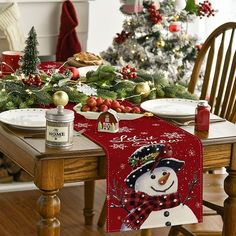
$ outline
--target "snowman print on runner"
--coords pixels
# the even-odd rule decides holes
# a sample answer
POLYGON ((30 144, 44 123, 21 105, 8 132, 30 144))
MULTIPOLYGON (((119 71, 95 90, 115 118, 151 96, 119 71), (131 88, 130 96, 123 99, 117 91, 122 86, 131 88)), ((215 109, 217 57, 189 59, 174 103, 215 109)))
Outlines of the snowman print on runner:
POLYGON ((153 145, 144 146, 136 150, 129 158, 129 162, 134 168, 126 178, 124 182, 128 185, 129 190, 125 192, 124 202, 125 208, 130 210, 124 219, 121 227, 121 231, 158 227, 162 227, 190 223, 197 223, 198 219, 190 208, 186 205, 186 201, 181 201, 180 195, 178 191, 178 181, 177 172, 181 171, 181 170, 184 165, 184 161, 172 157, 172 149, 170 145, 165 146, 164 144, 157 144, 153 145))

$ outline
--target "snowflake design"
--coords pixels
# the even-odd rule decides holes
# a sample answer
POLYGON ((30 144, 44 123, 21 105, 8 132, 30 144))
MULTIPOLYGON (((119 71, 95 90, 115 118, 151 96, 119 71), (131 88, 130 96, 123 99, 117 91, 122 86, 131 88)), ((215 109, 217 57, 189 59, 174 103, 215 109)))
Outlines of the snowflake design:
POLYGON ((188 152, 188 155, 192 157, 195 156, 196 152, 192 149, 191 148, 188 152))
POLYGON ((121 163, 120 165, 120 169, 123 170, 125 169, 126 165, 125 163, 121 163))
POLYGON ((196 202, 195 206, 197 207, 195 208, 199 208, 203 205, 200 204, 202 203, 196 202))
POLYGON ((142 135, 147 135, 149 133, 147 132, 141 132, 142 135))
POLYGON ((120 149, 124 150, 127 146, 124 144, 113 144, 109 146, 112 147, 114 149, 120 149))
POLYGON ((165 137, 169 139, 176 139, 176 138, 180 139, 185 135, 183 134, 179 134, 176 132, 169 133, 167 132, 163 134, 160 136, 165 137))
POLYGON ((131 131, 135 129, 131 128, 130 128, 126 126, 122 127, 120 127, 118 132, 121 133, 128 133, 133 132, 131 131))
POLYGON ((54 65, 49 64, 44 66, 46 69, 56 69, 56 66, 54 65))
POLYGON ((78 85, 77 83, 77 89, 78 91, 83 93, 89 96, 96 95, 97 95, 97 89, 91 87, 85 84, 83 84, 79 83, 78 85))
POLYGON ((153 123, 155 124, 152 124, 152 126, 156 127, 161 125, 157 123, 153 123))
POLYGON ((87 127, 92 126, 87 123, 79 123, 77 124, 76 124, 78 128, 89 128, 87 127))

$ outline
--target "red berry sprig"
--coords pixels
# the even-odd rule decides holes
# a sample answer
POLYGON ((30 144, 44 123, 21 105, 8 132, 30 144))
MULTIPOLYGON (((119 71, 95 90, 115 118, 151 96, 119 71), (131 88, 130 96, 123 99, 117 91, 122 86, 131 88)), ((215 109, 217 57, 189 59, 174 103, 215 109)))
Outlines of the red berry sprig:
POLYGON ((28 78, 29 79, 22 79, 23 83, 30 86, 36 85, 34 86, 40 87, 42 84, 42 80, 39 75, 34 75, 30 74, 28 78))
POLYGON ((213 16, 215 15, 215 11, 216 10, 212 9, 212 7, 211 3, 207 0, 206 0, 202 3, 199 3, 198 15, 199 15, 201 19, 204 16, 208 16, 206 17, 213 16))
POLYGON ((160 13, 159 12, 158 10, 157 12, 156 6, 153 4, 151 4, 148 9, 149 15, 150 13, 150 18, 153 24, 156 24, 161 22, 162 21, 162 17, 160 13))
POLYGON ((116 43, 121 44, 126 41, 127 38, 129 37, 130 33, 123 30, 122 29, 121 33, 117 33, 117 35, 114 40, 115 40, 116 43))
POLYGON ((123 77, 122 79, 133 79, 137 78, 137 69, 132 67, 128 65, 127 65, 121 69, 120 73, 121 73, 123 77))

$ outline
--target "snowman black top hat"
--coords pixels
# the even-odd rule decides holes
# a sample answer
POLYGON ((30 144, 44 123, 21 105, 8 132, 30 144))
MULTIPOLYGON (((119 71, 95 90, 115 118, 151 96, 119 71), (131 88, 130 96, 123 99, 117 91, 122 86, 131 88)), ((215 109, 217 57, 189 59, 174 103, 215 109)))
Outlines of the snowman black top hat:
POLYGON ((135 183, 138 177, 139 177, 143 174, 149 171, 151 171, 158 167, 168 167, 172 168, 175 172, 177 172, 181 169, 185 162, 171 157, 172 155, 172 149, 170 145, 158 144, 153 144, 151 145, 143 146, 138 149, 130 156, 128 161, 132 168, 134 169, 130 173, 126 178, 125 181, 127 185, 131 188, 134 188, 135 183))

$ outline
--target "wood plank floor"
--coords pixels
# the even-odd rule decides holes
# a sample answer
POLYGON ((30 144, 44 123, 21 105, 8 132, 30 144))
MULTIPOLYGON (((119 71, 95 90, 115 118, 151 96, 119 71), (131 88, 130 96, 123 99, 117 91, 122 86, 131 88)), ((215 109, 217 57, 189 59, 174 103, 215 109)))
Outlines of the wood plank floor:
MULTIPOLYGON (((61 213, 59 218, 61 222, 61 236, 100 236, 104 235, 125 236, 136 236, 140 235, 140 231, 129 232, 108 234, 104 232, 104 230, 97 227, 96 223, 105 198, 105 181, 96 181, 95 206, 94 226, 84 226, 84 221, 82 213, 83 207, 83 186, 66 187, 59 192, 59 196, 61 200, 62 206, 61 213)), ((0 193, 0 236, 32 236, 36 235, 36 223, 39 217, 35 209, 36 202, 40 194, 38 191, 33 190, 31 191, 0 193)), ((192 227, 196 229, 200 227, 210 230, 212 229, 219 230, 222 228, 221 218, 213 216, 215 217, 208 217, 204 224, 198 224, 198 227, 194 226, 192 227)), ((167 236, 169 229, 167 228, 161 228, 153 230, 153 236, 167 236)))

